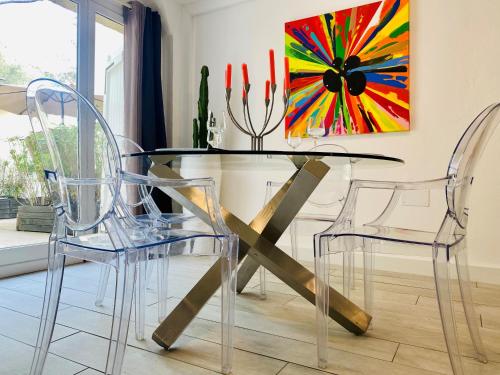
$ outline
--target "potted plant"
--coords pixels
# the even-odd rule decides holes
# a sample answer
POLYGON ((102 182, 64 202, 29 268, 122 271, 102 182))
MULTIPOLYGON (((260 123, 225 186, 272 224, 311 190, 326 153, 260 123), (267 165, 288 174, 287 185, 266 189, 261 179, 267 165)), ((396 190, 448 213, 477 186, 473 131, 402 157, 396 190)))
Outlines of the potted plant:
MULTIPOLYGON (((210 121, 214 123, 216 118, 209 118, 209 83, 208 85, 209 69, 206 65, 201 68, 201 76, 199 90, 199 98, 197 103, 198 117, 193 120, 193 148, 198 148, 205 149, 210 148, 207 139, 208 131, 207 126, 210 121)), ((181 166, 181 174, 184 178, 213 177, 216 182, 216 189, 219 193, 220 188, 221 174, 221 170, 220 166, 221 160, 218 154, 207 157, 200 155, 190 155, 182 157, 181 166)))
MULTIPOLYGON (((52 201, 49 186, 45 176, 44 166, 52 164, 45 137, 42 132, 35 132, 24 138, 9 138, 11 158, 15 167, 21 186, 18 198, 21 204, 18 210, 17 219, 17 230, 28 231, 51 232, 54 220, 54 211, 51 205, 52 201)), ((57 145, 60 154, 64 156, 61 167, 66 176, 77 176, 78 172, 76 169, 78 165, 77 155, 78 143, 78 128, 73 125, 66 125, 64 121, 50 130, 52 139, 57 145)), ((94 139, 96 150, 103 151, 106 140, 103 132, 96 132, 94 139)), ((95 153, 95 172, 102 171, 104 164, 104 156, 101 151, 95 153)), ((69 200, 64 203, 72 206, 78 204, 78 188, 67 192, 69 200)), ((102 191, 96 190, 94 200, 97 208, 100 204, 102 191)), ((92 209, 88 203, 84 208, 92 212, 92 209)), ((78 212, 78 207, 71 207, 72 212, 78 212)))
POLYGON ((0 160, 0 219, 6 219, 15 218, 17 214, 19 204, 20 204, 16 197, 18 197, 22 187, 21 181, 18 179, 17 174, 11 162, 7 160, 0 160))
POLYGON ((36 134, 32 134, 26 138, 14 137, 9 139, 10 150, 10 154, 17 178, 19 186, 15 198, 22 204, 18 207, 16 228, 18 231, 51 232, 54 220, 54 211, 51 205, 50 195, 48 186, 44 176, 41 155, 37 152, 36 143, 36 134))

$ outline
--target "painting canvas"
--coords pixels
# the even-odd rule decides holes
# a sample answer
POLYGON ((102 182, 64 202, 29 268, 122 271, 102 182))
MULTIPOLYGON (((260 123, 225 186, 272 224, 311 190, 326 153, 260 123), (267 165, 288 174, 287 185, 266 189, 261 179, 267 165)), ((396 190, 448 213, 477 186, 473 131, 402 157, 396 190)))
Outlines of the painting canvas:
POLYGON ((325 136, 395 132, 410 130, 409 81, 409 0, 385 0, 361 6, 286 23, 285 28, 286 53, 290 61, 291 98, 286 120, 286 136, 291 130, 307 138, 307 121, 325 121, 325 136))

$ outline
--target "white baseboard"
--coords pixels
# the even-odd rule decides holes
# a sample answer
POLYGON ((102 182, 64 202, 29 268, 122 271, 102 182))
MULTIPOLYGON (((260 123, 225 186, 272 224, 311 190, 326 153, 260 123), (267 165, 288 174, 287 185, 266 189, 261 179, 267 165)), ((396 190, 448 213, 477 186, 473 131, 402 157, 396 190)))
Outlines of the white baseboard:
MULTIPOLYGON (((374 268, 385 271, 396 272, 434 277, 432 259, 428 257, 405 256, 388 254, 377 254, 374 268)), ((500 268, 498 267, 481 265, 469 265, 471 279, 476 282, 495 284, 500 284, 500 268)), ((362 261, 360 257, 360 262, 362 261)))
MULTIPOLYGON (((377 253, 375 260, 375 270, 410 274, 433 277, 433 271, 432 258, 429 256, 410 256, 397 254, 377 253)), ((500 267, 493 265, 482 265, 474 264, 469 266, 470 273, 472 281, 500 285, 500 267)), ((311 248, 304 247, 300 247, 298 253, 299 261, 307 262, 313 265, 313 253, 311 248)), ((289 242, 281 240, 278 246, 288 253, 291 254, 289 242)), ((355 265, 363 265, 362 254, 356 254, 355 265)))

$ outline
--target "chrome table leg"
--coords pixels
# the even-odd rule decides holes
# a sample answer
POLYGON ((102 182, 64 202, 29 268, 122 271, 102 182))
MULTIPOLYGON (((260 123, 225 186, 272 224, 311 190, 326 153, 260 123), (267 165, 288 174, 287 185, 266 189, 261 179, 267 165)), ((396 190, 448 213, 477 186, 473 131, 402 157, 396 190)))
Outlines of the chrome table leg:
MULTIPOLYGON (((314 275, 308 270, 274 245, 330 168, 320 161, 310 160, 305 163, 283 186, 249 225, 222 207, 222 212, 228 228, 240 236, 239 263, 247 256, 257 265, 262 265, 314 305, 315 299, 314 275)), ((220 286, 220 262, 216 262, 153 333, 153 339, 160 345, 168 349, 176 340, 192 320, 220 286)), ((372 317, 332 288, 330 288, 330 316, 345 328, 356 334, 363 334, 368 328, 372 317)), ((208 222, 208 216, 205 209, 203 192, 195 188, 184 188, 182 189, 165 191, 170 197, 204 220, 208 222)), ((171 159, 164 156, 152 156, 155 166, 150 170, 155 176, 167 178, 183 178, 164 164, 171 159)), ((246 275, 239 272, 238 277, 244 278, 246 275)))

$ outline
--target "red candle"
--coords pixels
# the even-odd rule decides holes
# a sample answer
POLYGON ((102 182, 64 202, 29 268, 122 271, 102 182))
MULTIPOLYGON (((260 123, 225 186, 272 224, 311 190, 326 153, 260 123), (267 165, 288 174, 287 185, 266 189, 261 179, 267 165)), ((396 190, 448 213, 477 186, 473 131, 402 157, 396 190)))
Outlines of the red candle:
POLYGON ((276 83, 275 70, 275 65, 274 50, 272 49, 269 50, 270 69, 270 81, 272 85, 275 85, 276 83))
POLYGON ((244 87, 242 90, 242 98, 245 99, 246 97, 246 92, 244 87))
POLYGON ((265 89, 265 97, 266 101, 270 99, 270 86, 271 82, 268 80, 266 80, 265 89))
POLYGON ((231 88, 232 78, 232 66, 231 64, 227 64, 226 73, 226 89, 230 89, 231 88))
POLYGON ((248 69, 247 64, 242 64, 243 81, 245 86, 249 84, 248 69))
POLYGON ((289 62, 289 58, 287 57, 285 57, 284 65, 285 67, 285 90, 289 90, 290 88, 290 75, 289 62))

